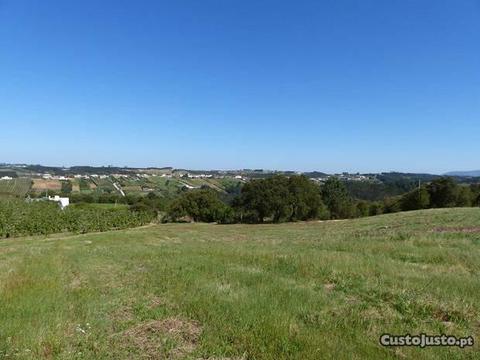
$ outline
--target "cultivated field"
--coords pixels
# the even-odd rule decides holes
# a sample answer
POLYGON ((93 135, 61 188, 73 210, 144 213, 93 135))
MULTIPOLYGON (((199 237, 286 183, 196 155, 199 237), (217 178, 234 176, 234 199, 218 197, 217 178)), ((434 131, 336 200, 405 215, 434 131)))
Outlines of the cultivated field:
POLYGON ((32 180, 28 178, 16 178, 18 179, 6 180, 0 180, 0 197, 8 197, 13 196, 20 197, 24 197, 30 189, 32 180))
POLYGON ((480 208, 432 210, 392 214, 355 220, 268 225, 170 224, 88 235, 21 238, 0 241, 0 358, 116 359, 169 358, 224 359, 479 359, 479 348, 383 348, 377 343, 381 333, 471 335, 480 340, 480 208))
POLYGON ((61 182, 59 180, 41 179, 33 179, 33 185, 32 190, 36 191, 57 190, 61 190, 62 186, 61 182))

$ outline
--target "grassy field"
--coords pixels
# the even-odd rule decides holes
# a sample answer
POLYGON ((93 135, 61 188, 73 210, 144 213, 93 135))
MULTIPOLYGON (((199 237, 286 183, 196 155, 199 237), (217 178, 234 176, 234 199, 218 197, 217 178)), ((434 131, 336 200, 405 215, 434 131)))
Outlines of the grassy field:
POLYGON ((405 334, 447 334, 480 336, 480 208, 433 210, 386 215, 355 220, 271 225, 241 225, 171 224, 89 235, 22 238, 0 241, 0 358, 33 359, 43 358, 70 359, 159 359, 166 358, 223 359, 480 359, 480 348, 382 348, 377 341, 382 333, 405 334))

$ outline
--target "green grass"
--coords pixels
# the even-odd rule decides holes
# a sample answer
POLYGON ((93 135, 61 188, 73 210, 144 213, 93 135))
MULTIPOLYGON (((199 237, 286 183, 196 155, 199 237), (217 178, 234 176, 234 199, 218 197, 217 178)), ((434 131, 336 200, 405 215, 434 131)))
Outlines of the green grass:
POLYGON ((0 358, 111 359, 166 358, 325 359, 479 359, 479 348, 382 348, 377 341, 383 332, 398 334, 412 333, 473 335, 478 343, 480 327, 480 209, 446 209, 403 213, 346 221, 264 225, 169 224, 89 235, 22 238, 0 241, 0 358))

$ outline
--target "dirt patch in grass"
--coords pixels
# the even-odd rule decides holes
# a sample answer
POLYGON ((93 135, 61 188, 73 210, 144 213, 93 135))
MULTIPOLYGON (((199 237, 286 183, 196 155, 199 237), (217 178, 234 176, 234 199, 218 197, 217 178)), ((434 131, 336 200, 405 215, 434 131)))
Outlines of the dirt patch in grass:
POLYGON ((324 286, 325 291, 330 292, 334 290, 336 286, 336 284, 334 283, 325 283, 324 286))
POLYGON ((128 329, 121 334, 122 341, 127 348, 132 348, 140 354, 142 358, 151 359, 180 359, 190 354, 195 350, 202 330, 200 326, 197 322, 174 317, 161 320, 155 320, 143 323, 128 329))
POLYGON ((82 279, 80 277, 76 277, 74 278, 73 278, 68 287, 69 289, 74 290, 78 289, 82 287, 82 279))
POLYGON ((81 274, 77 272, 73 272, 72 275, 70 283, 66 287, 70 290, 76 290, 81 288, 85 281, 81 274))
POLYGON ((433 229, 433 232, 438 233, 480 233, 480 227, 437 227, 433 229))

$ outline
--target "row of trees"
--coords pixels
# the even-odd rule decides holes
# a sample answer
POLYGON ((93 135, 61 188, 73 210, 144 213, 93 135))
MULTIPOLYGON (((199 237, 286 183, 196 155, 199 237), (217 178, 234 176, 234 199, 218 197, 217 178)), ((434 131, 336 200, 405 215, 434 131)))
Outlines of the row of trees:
POLYGON ((217 192, 210 189, 204 189, 185 192, 172 202, 168 209, 166 221, 192 221, 231 223, 238 222, 249 223, 301 221, 315 219, 342 219, 368 216, 394 212, 420 209, 462 206, 480 206, 480 185, 458 185, 452 178, 439 178, 404 195, 386 198, 381 201, 373 201, 357 200, 352 197, 343 182, 336 178, 330 178, 320 187, 304 176, 275 176, 270 178, 253 180, 245 184, 238 194, 229 205, 221 201, 217 192))
POLYGON ((480 206, 480 184, 474 184, 469 186, 465 185, 459 185, 451 178, 446 177, 435 180, 428 184, 420 187, 406 194, 399 198, 397 203, 393 205, 399 210, 404 211, 431 208, 462 207, 480 206))
POLYGON ((320 187, 305 176, 275 176, 268 178, 252 180, 244 185, 239 193, 233 199, 223 197, 217 192, 209 188, 182 192, 174 198, 168 199, 152 193, 142 197, 114 197, 102 200, 114 202, 120 201, 130 205, 129 209, 122 207, 115 209, 104 209, 93 206, 72 206, 63 211, 54 203, 40 201, 29 203, 18 200, 0 201, 0 237, 54 233, 63 231, 80 232, 100 231, 138 226, 149 222, 156 218, 158 213, 166 213, 164 221, 189 221, 231 223, 249 223, 302 221, 316 219, 339 219, 359 217, 402 211, 432 208, 480 206, 480 184, 472 185, 460 185, 450 178, 439 178, 401 196, 391 197, 376 202, 354 199, 347 190, 345 183, 336 178, 331 178, 320 187))

